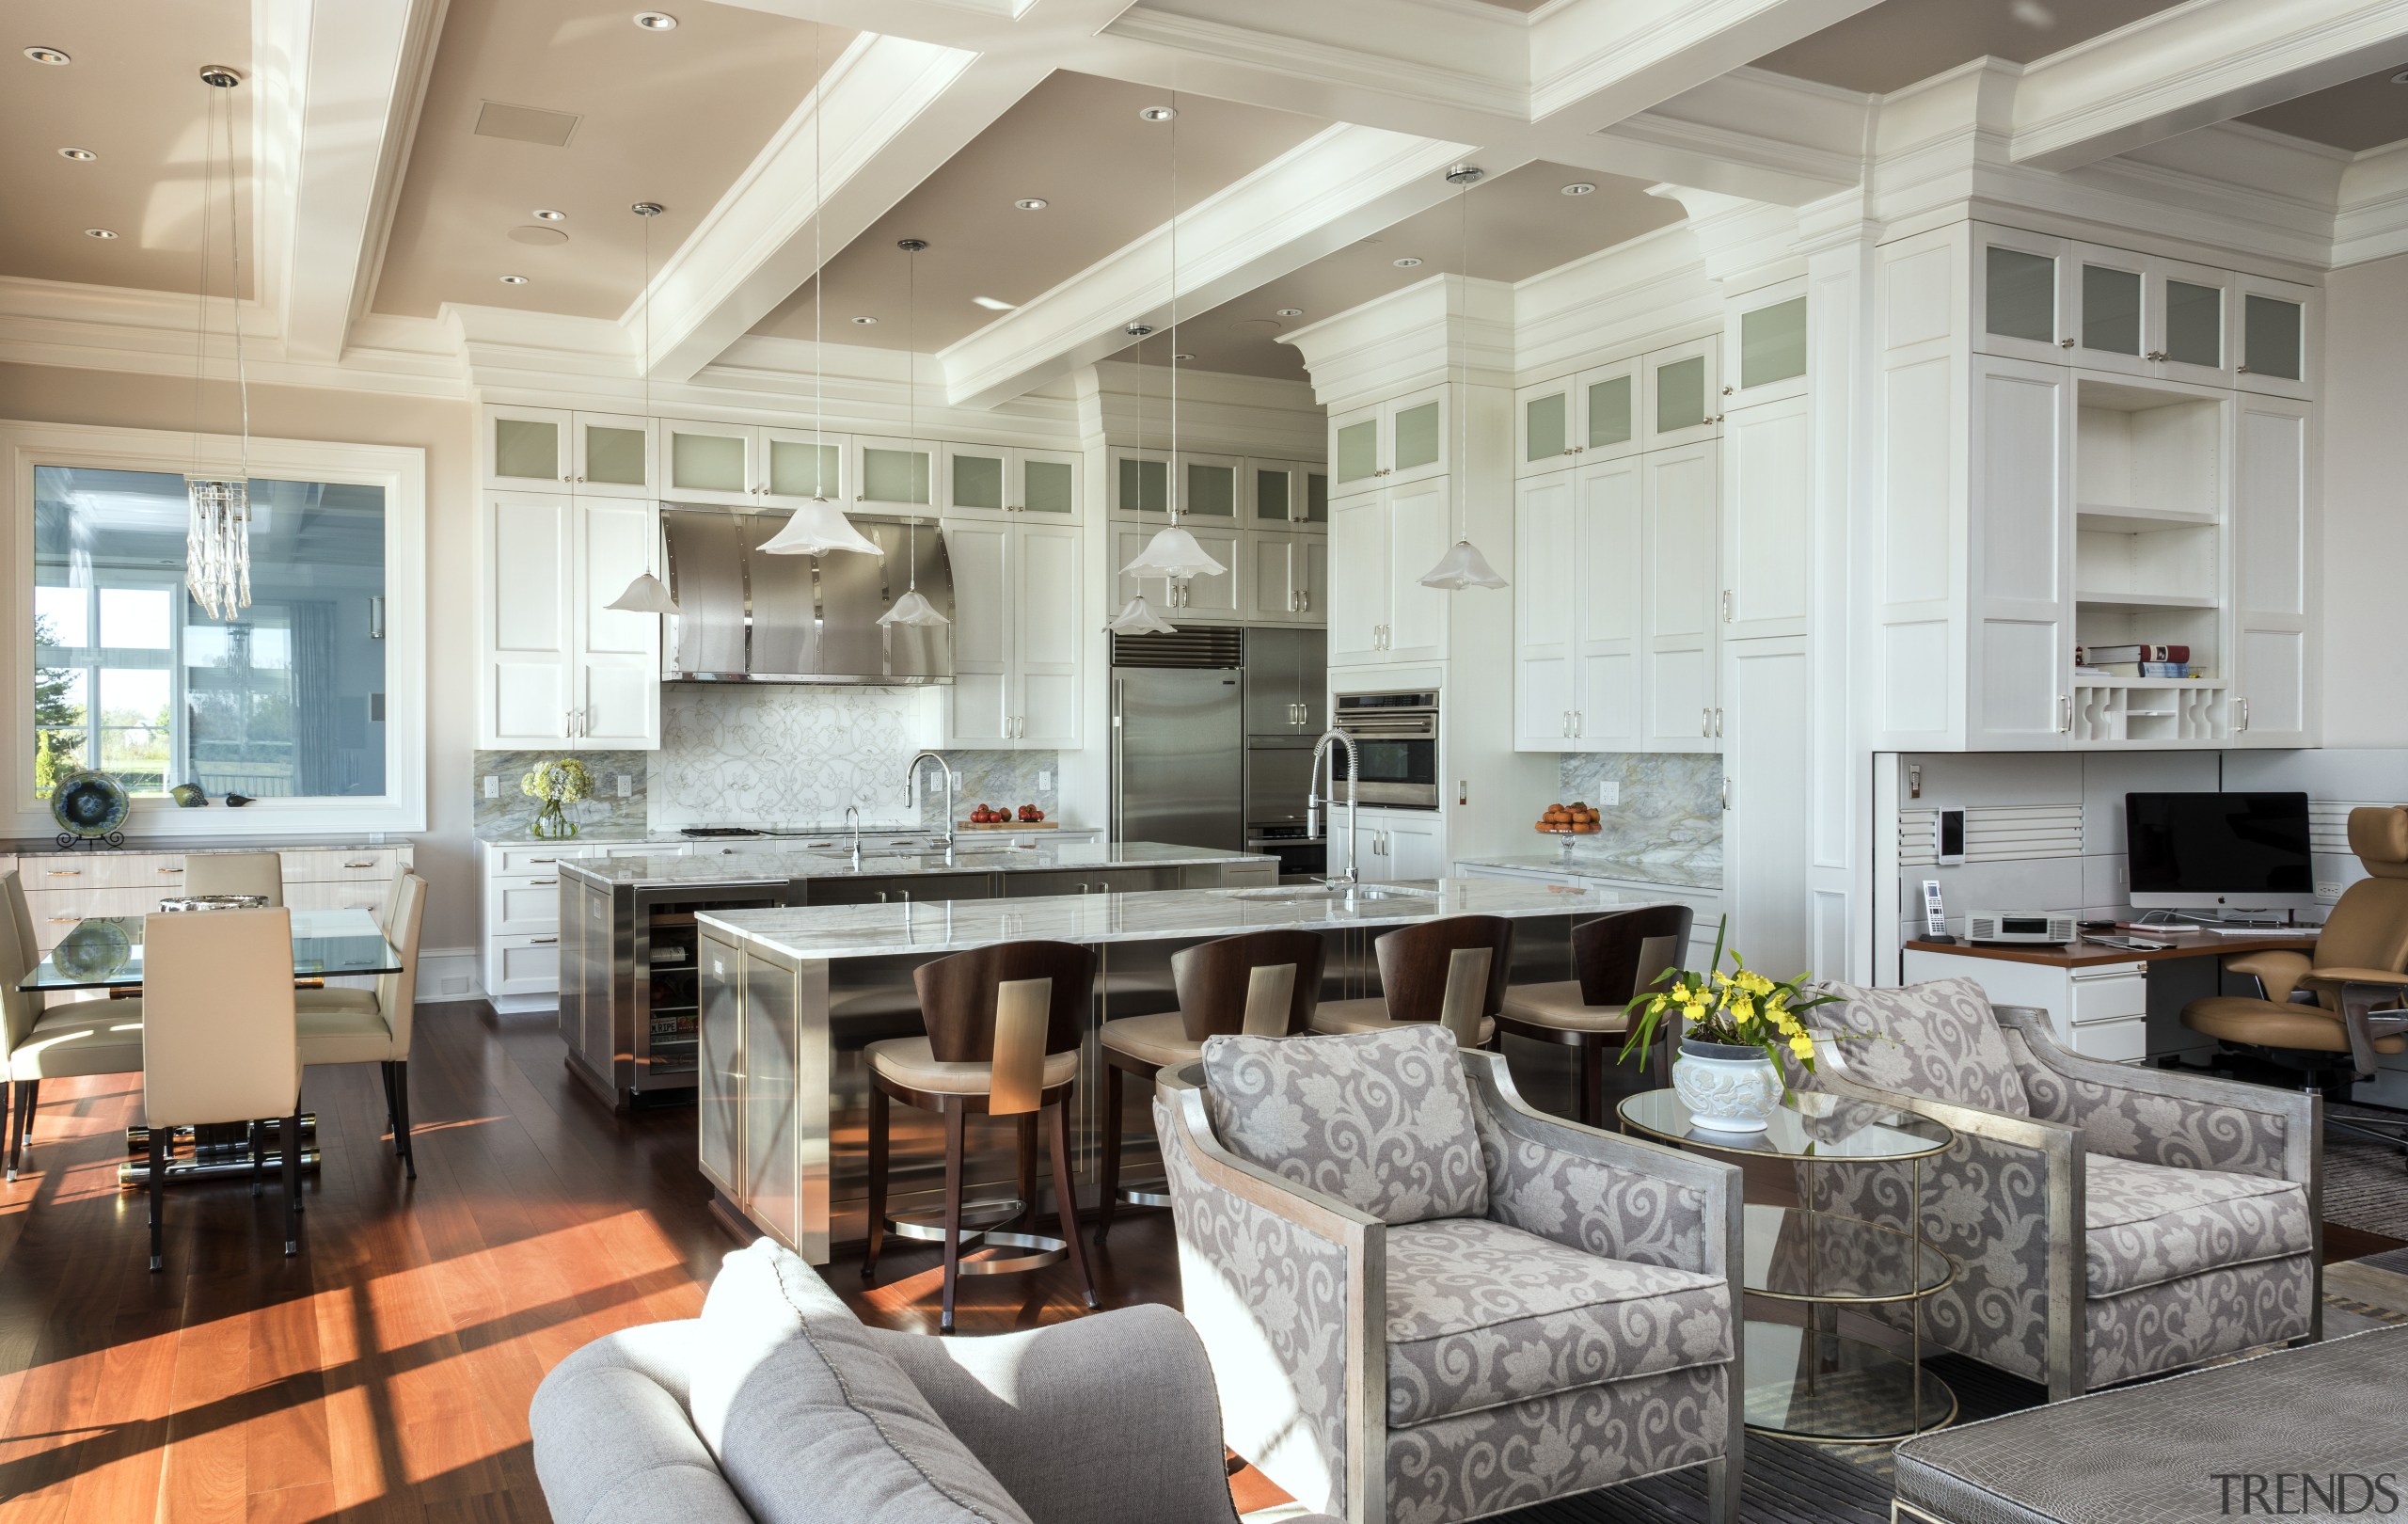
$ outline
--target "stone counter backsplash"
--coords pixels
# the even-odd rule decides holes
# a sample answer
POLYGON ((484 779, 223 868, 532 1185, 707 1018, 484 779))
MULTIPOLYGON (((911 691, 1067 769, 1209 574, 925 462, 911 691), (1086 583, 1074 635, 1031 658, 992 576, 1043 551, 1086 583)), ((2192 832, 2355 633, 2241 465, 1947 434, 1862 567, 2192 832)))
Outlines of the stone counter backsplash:
POLYGON ((473 756, 474 833, 482 840, 527 838, 542 802, 520 792, 520 779, 536 766, 572 754, 583 762, 594 777, 595 796, 564 808, 581 832, 598 831, 614 835, 641 834, 647 824, 651 753, 640 751, 574 751, 564 748, 547 751, 479 751, 473 756), (486 797, 485 779, 496 778, 497 797, 486 797), (628 780, 628 797, 617 796, 619 779, 628 780))
MULTIPOLYGON (((1571 860, 1576 866, 1586 858, 1596 863, 1598 871, 1626 873, 1634 865, 1678 870, 1678 882, 1710 885, 1721 882, 1722 859, 1721 764, 1718 755, 1690 754, 1567 754, 1560 758, 1559 786, 1560 802, 1585 802, 1599 812, 1600 831, 1572 838, 1571 860), (1603 803, 1608 783, 1620 786, 1617 802, 1603 803)), ((1543 849, 1548 839, 1533 834, 1534 850, 1543 849)), ((1534 818, 1548 801, 1541 801, 1530 812, 1534 818)))

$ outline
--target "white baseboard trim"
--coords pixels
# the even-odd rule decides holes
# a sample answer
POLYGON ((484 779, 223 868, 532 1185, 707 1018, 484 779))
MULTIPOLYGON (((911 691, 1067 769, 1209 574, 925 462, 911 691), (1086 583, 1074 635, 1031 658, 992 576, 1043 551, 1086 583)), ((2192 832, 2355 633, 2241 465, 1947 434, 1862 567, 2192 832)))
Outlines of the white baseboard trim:
POLYGON ((420 949, 416 995, 418 1004, 454 1002, 481 998, 483 993, 477 948, 471 946, 420 949))
POLYGON ((485 997, 498 1014, 507 1015, 556 1009, 560 1004, 557 993, 521 994, 485 997))

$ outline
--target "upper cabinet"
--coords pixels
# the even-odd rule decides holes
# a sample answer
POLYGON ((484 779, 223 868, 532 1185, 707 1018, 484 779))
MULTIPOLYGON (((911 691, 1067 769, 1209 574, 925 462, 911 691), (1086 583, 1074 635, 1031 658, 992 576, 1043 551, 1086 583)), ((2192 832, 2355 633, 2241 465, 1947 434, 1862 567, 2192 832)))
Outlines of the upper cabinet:
POLYGON ((1080 745, 1080 659, 1087 628, 1082 614, 1081 528, 1022 515, 1012 522, 978 521, 948 524, 944 534, 954 579, 956 681, 948 691, 946 737, 948 746, 1007 750, 1025 748, 1075 749, 1080 745))
POLYGON ((666 420, 661 424, 665 486, 663 497, 681 502, 742 506, 757 504, 766 494, 768 485, 761 430, 755 426, 666 420))
POLYGON ((1328 660, 1332 666, 1444 660, 1448 656, 1450 595, 1420 585, 1419 577, 1439 561, 1450 546, 1449 482, 1442 479, 1344 496, 1334 506, 1327 591, 1328 660))
POLYGON ((620 501, 580 502, 565 493, 489 493, 482 514, 478 747, 485 749, 536 749, 563 745, 650 750, 659 745, 658 677, 660 618, 609 609, 636 575, 658 569, 657 512, 652 505, 620 501))
POLYGON ((1517 391, 1515 415, 1516 475, 1528 477, 1635 452, 1640 448, 1638 398, 1643 357, 1632 357, 1517 391))
POLYGON ((2321 331, 2321 299, 2314 288, 2247 275, 2235 275, 2232 283, 2238 308, 2235 383, 2241 390, 2304 400, 2312 399, 2314 368, 2320 357, 2313 347, 2321 331))
POLYGON ((1110 485, 1109 513, 1116 517, 1167 517, 1173 467, 1168 453, 1115 446, 1107 453, 1107 468, 1110 485))
POLYGON ((1443 476, 1449 469, 1450 448, 1448 387, 1444 383, 1331 418, 1331 489, 1340 496, 1443 476))
POLYGON ((610 496, 648 499, 657 496, 656 431, 648 420, 628 416, 546 409, 495 406, 484 409, 484 482, 489 489, 543 491, 568 488, 581 496, 610 496))
POLYGON ((1642 360, 1642 440, 1649 451, 1707 441, 1714 438, 1722 420, 1718 364, 1721 340, 1709 338, 1647 354, 1642 360))
POLYGON ((1802 278, 1748 294, 1730 302, 1725 326, 1718 413, 1805 395, 1807 388, 1807 303, 1802 278))
POLYGON ((1082 462, 1074 453, 987 446, 945 445, 944 501, 948 513, 974 517, 1024 514, 1073 520, 1080 515, 1082 462))
POLYGON ((1325 531, 1329 518, 1329 482, 1326 468, 1303 463, 1253 459, 1246 462, 1250 489, 1251 520, 1268 528, 1325 531))
POLYGON ((850 441, 852 504, 870 511, 907 514, 929 514, 935 505, 935 462, 941 447, 934 442, 857 435, 850 441))

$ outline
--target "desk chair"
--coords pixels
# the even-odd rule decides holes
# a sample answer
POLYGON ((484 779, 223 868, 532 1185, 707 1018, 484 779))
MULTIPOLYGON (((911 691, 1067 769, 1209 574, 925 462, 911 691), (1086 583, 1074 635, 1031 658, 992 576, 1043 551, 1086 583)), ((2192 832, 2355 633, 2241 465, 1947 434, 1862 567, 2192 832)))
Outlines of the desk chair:
POLYGON ((198 852, 185 858, 182 893, 191 896, 239 895, 265 896, 267 907, 283 906, 280 853, 273 851, 247 852, 198 852))
MULTIPOLYGON (((2369 875, 2345 891, 2329 916, 2312 957, 2293 950, 2260 951, 2226 960, 2224 968, 2257 980, 2259 997, 2215 996, 2191 1002, 2181 1012, 2183 1024, 2235 1049, 2303 1074, 2306 1087, 2336 1102, 2347 1101, 2353 1084, 2373 1079, 2379 1056, 2408 1052, 2408 806, 2354 808, 2348 821, 2348 843, 2369 875)), ((2382 1122, 2328 1113, 2324 1122, 2331 1131, 2408 1151, 2408 1122, 2382 1122)))

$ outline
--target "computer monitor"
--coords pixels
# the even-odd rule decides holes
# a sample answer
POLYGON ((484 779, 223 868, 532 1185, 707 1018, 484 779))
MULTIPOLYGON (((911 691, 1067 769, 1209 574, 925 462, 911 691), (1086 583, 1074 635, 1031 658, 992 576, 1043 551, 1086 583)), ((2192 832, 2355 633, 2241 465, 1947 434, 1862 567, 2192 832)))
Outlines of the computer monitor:
POLYGON ((2127 793, 2126 832, 2131 903, 2136 908, 2240 913, 2316 909, 2306 794, 2301 793, 2127 793))

